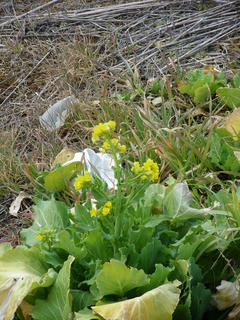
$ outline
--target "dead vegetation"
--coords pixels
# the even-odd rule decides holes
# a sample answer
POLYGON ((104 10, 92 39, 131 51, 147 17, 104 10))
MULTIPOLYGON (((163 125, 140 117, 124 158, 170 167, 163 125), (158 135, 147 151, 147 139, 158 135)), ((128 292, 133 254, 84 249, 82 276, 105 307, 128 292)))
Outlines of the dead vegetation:
MULTIPOLYGON (((89 133, 85 128, 90 124, 110 117, 103 108, 99 108, 91 102, 106 97, 115 90, 116 86, 121 86, 134 68, 138 71, 144 81, 152 77, 158 77, 170 71, 177 74, 181 68, 208 65, 216 65, 227 70, 239 66, 240 56, 239 46, 240 40, 239 30, 240 24, 239 14, 240 10, 239 1, 216 1, 211 5, 200 7, 200 2, 191 0, 160 1, 155 0, 137 1, 78 1, 23 1, 17 0, 12 2, 6 1, 1 2, 0 17, 0 161, 1 166, 0 183, 0 223, 5 224, 9 221, 8 208, 12 199, 18 192, 29 188, 29 182, 26 176, 26 164, 33 163, 41 170, 47 168, 56 155, 64 146, 69 145, 78 148, 82 145, 87 147, 89 133), (68 95, 73 95, 80 99, 81 107, 79 118, 69 122, 69 126, 53 133, 45 132, 40 128, 38 118, 51 104, 68 95)), ((21 210, 28 212, 28 205, 21 210)), ((110 114, 114 117, 114 105, 110 114)), ((2 228, 0 236, 4 237, 2 228)))

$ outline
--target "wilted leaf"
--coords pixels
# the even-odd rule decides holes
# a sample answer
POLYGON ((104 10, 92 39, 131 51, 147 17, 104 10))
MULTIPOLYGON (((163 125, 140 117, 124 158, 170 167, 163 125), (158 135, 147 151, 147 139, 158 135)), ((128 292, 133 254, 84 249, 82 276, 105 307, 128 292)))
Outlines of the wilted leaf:
POLYGON ((238 88, 218 88, 216 92, 217 94, 228 107, 233 108, 240 107, 240 89, 238 88))
POLYGON ((180 289, 177 288, 181 283, 177 281, 165 284, 145 293, 142 296, 135 298, 115 303, 99 306, 91 307, 95 312, 100 315, 107 320, 163 320, 172 320, 172 315, 179 301, 180 289))
POLYGON ((49 294, 47 300, 37 300, 34 308, 31 314, 35 319, 42 320, 51 320, 55 319, 60 320, 68 320, 71 312, 71 307, 70 284, 70 273, 71 265, 74 261, 74 257, 70 256, 64 264, 57 277, 56 281, 51 289, 49 294))
POLYGON ((145 274, 143 270, 138 270, 134 268, 128 268, 125 264, 120 261, 113 259, 110 260, 112 261, 104 263, 102 271, 101 270, 96 279, 96 283, 99 290, 102 296, 114 294, 114 295, 123 296, 127 292, 132 289, 139 287, 144 286, 149 283, 149 277, 145 274))
POLYGON ((50 191, 57 192, 63 191, 68 185, 70 180, 74 175, 75 173, 80 172, 83 168, 83 164, 80 162, 73 162, 65 166, 61 167, 60 167, 52 171, 45 177, 44 184, 45 188, 50 191))
POLYGON ((31 320, 32 318, 30 314, 30 313, 32 310, 34 306, 25 301, 23 301, 20 306, 21 311, 24 318, 24 320, 31 320))
POLYGON ((232 135, 234 140, 236 141, 239 139, 240 135, 240 109, 234 109, 234 111, 230 114, 226 120, 225 125, 226 130, 232 135))
POLYGON ((20 247, 6 251, 0 258, 0 313, 1 319, 8 320, 13 319, 15 312, 25 297, 34 289, 41 286, 47 286, 53 282, 47 278, 52 277, 51 271, 47 273, 47 268, 39 252, 36 248, 27 249, 20 247))
POLYGON ((237 281, 235 282, 231 282, 223 280, 222 280, 220 285, 216 287, 217 291, 217 293, 213 295, 212 296, 213 299, 216 305, 219 310, 223 310, 228 308, 236 304, 239 293, 239 286, 237 281))
POLYGON ((28 195, 22 191, 21 191, 17 197, 11 204, 11 205, 9 209, 9 214, 14 216, 16 217, 20 208, 21 204, 23 199, 28 198, 32 198, 30 197, 32 196, 28 195))

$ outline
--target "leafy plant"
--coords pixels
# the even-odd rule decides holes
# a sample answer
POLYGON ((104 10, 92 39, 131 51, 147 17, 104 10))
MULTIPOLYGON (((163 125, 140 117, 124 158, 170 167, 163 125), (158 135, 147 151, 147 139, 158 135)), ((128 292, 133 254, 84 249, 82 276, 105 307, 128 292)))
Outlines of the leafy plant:
POLYGON ((186 94, 193 98, 193 101, 197 104, 202 104, 206 103, 209 99, 215 95, 217 90, 221 87, 225 87, 227 83, 226 77, 225 77, 224 73, 216 73, 212 68, 207 68, 204 70, 200 70, 196 69, 187 74, 186 79, 187 77, 187 83, 179 86, 178 90, 183 94, 186 94))
MULTIPOLYGON (((122 319, 123 313, 126 320, 144 319, 148 316, 152 319, 179 319, 183 314, 186 319, 202 319, 208 307, 211 291, 206 287, 201 269, 204 258, 229 248, 230 237, 215 217, 220 216, 234 226, 238 218, 236 196, 232 210, 203 208, 196 202, 186 183, 170 180, 165 184, 157 183, 159 176, 159 168, 156 162, 149 158, 144 161, 128 161, 125 154, 126 146, 122 144, 120 138, 114 138, 116 122, 110 121, 93 127, 92 141, 99 146, 103 153, 107 151, 112 160, 112 165, 108 170, 114 172, 115 183, 109 186, 101 177, 81 164, 82 171, 70 183, 68 172, 61 170, 59 185, 68 178, 69 183, 64 186, 70 194, 75 187, 72 197, 76 200, 73 209, 70 201, 60 201, 55 199, 56 192, 53 192, 49 200, 37 199, 34 208, 33 226, 21 232, 23 241, 22 245, 14 249, 5 244, 0 246, 0 309, 6 320, 12 319, 16 312, 20 317, 25 302, 29 304, 33 319, 102 319, 122 319), (123 159, 127 165, 122 166, 123 159)), ((215 146, 211 153, 212 161, 218 165, 226 165, 222 158, 221 152, 215 146)))

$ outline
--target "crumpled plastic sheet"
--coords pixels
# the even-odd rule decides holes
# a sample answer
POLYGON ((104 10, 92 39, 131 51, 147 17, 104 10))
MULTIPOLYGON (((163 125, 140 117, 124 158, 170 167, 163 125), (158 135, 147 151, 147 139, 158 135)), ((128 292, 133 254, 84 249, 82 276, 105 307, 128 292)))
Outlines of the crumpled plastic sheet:
POLYGON ((112 168, 114 165, 114 161, 112 157, 108 154, 102 153, 97 153, 91 149, 87 148, 80 152, 75 153, 74 158, 67 162, 63 164, 63 166, 67 165, 73 162, 79 161, 83 162, 84 166, 84 169, 88 171, 90 175, 91 176, 95 175, 96 176, 107 183, 109 189, 117 189, 117 180, 114 176, 114 171, 112 168))

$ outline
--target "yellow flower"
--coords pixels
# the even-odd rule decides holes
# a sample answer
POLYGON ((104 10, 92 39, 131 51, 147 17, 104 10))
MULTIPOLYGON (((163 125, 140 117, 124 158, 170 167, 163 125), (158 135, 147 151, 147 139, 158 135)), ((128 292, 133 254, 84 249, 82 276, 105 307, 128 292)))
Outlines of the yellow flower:
POLYGON ((114 131, 116 126, 116 122, 114 121, 110 121, 105 123, 100 123, 93 128, 92 139, 92 140, 94 143, 98 141, 100 136, 105 135, 105 134, 111 132, 109 131, 114 131))
POLYGON ((137 175, 138 174, 143 170, 139 163, 140 162, 135 162, 134 161, 133 166, 131 169, 132 172, 137 175))
POLYGON ((152 181, 154 181, 158 179, 159 175, 159 168, 157 164, 158 163, 155 163, 152 159, 148 159, 143 165, 144 173, 149 176, 150 176, 152 181))
POLYGON ((110 212, 110 208, 106 207, 103 207, 102 210, 102 214, 105 216, 109 214, 110 212))
POLYGON ((125 152, 126 150, 126 145, 120 145, 118 148, 119 153, 125 152))
POLYGON ((112 139, 108 139, 103 143, 101 149, 100 147, 100 152, 104 153, 105 152, 117 152, 121 153, 125 151, 126 150, 126 146, 125 145, 121 145, 118 139, 114 138, 112 139))
POLYGON ((131 170, 135 175, 142 174, 141 178, 142 180, 146 180, 148 176, 151 178, 151 181, 155 181, 158 179, 159 175, 159 168, 157 164, 151 159, 149 159, 145 162, 144 162, 143 166, 140 166, 139 162, 134 162, 133 166, 131 169, 131 170))
POLYGON ((41 241, 43 240, 43 236, 39 234, 36 236, 36 240, 41 241))
POLYGON ((106 202, 104 206, 110 208, 112 207, 112 203, 113 202, 109 201, 107 202, 106 202))
POLYGON ((89 172, 87 171, 85 171, 85 175, 78 175, 76 179, 75 178, 74 186, 76 191, 80 190, 81 189, 87 185, 87 184, 91 182, 91 178, 89 172))
POLYGON ((98 211, 94 208, 93 207, 90 211, 91 218, 92 217, 94 216, 97 215, 98 211))

